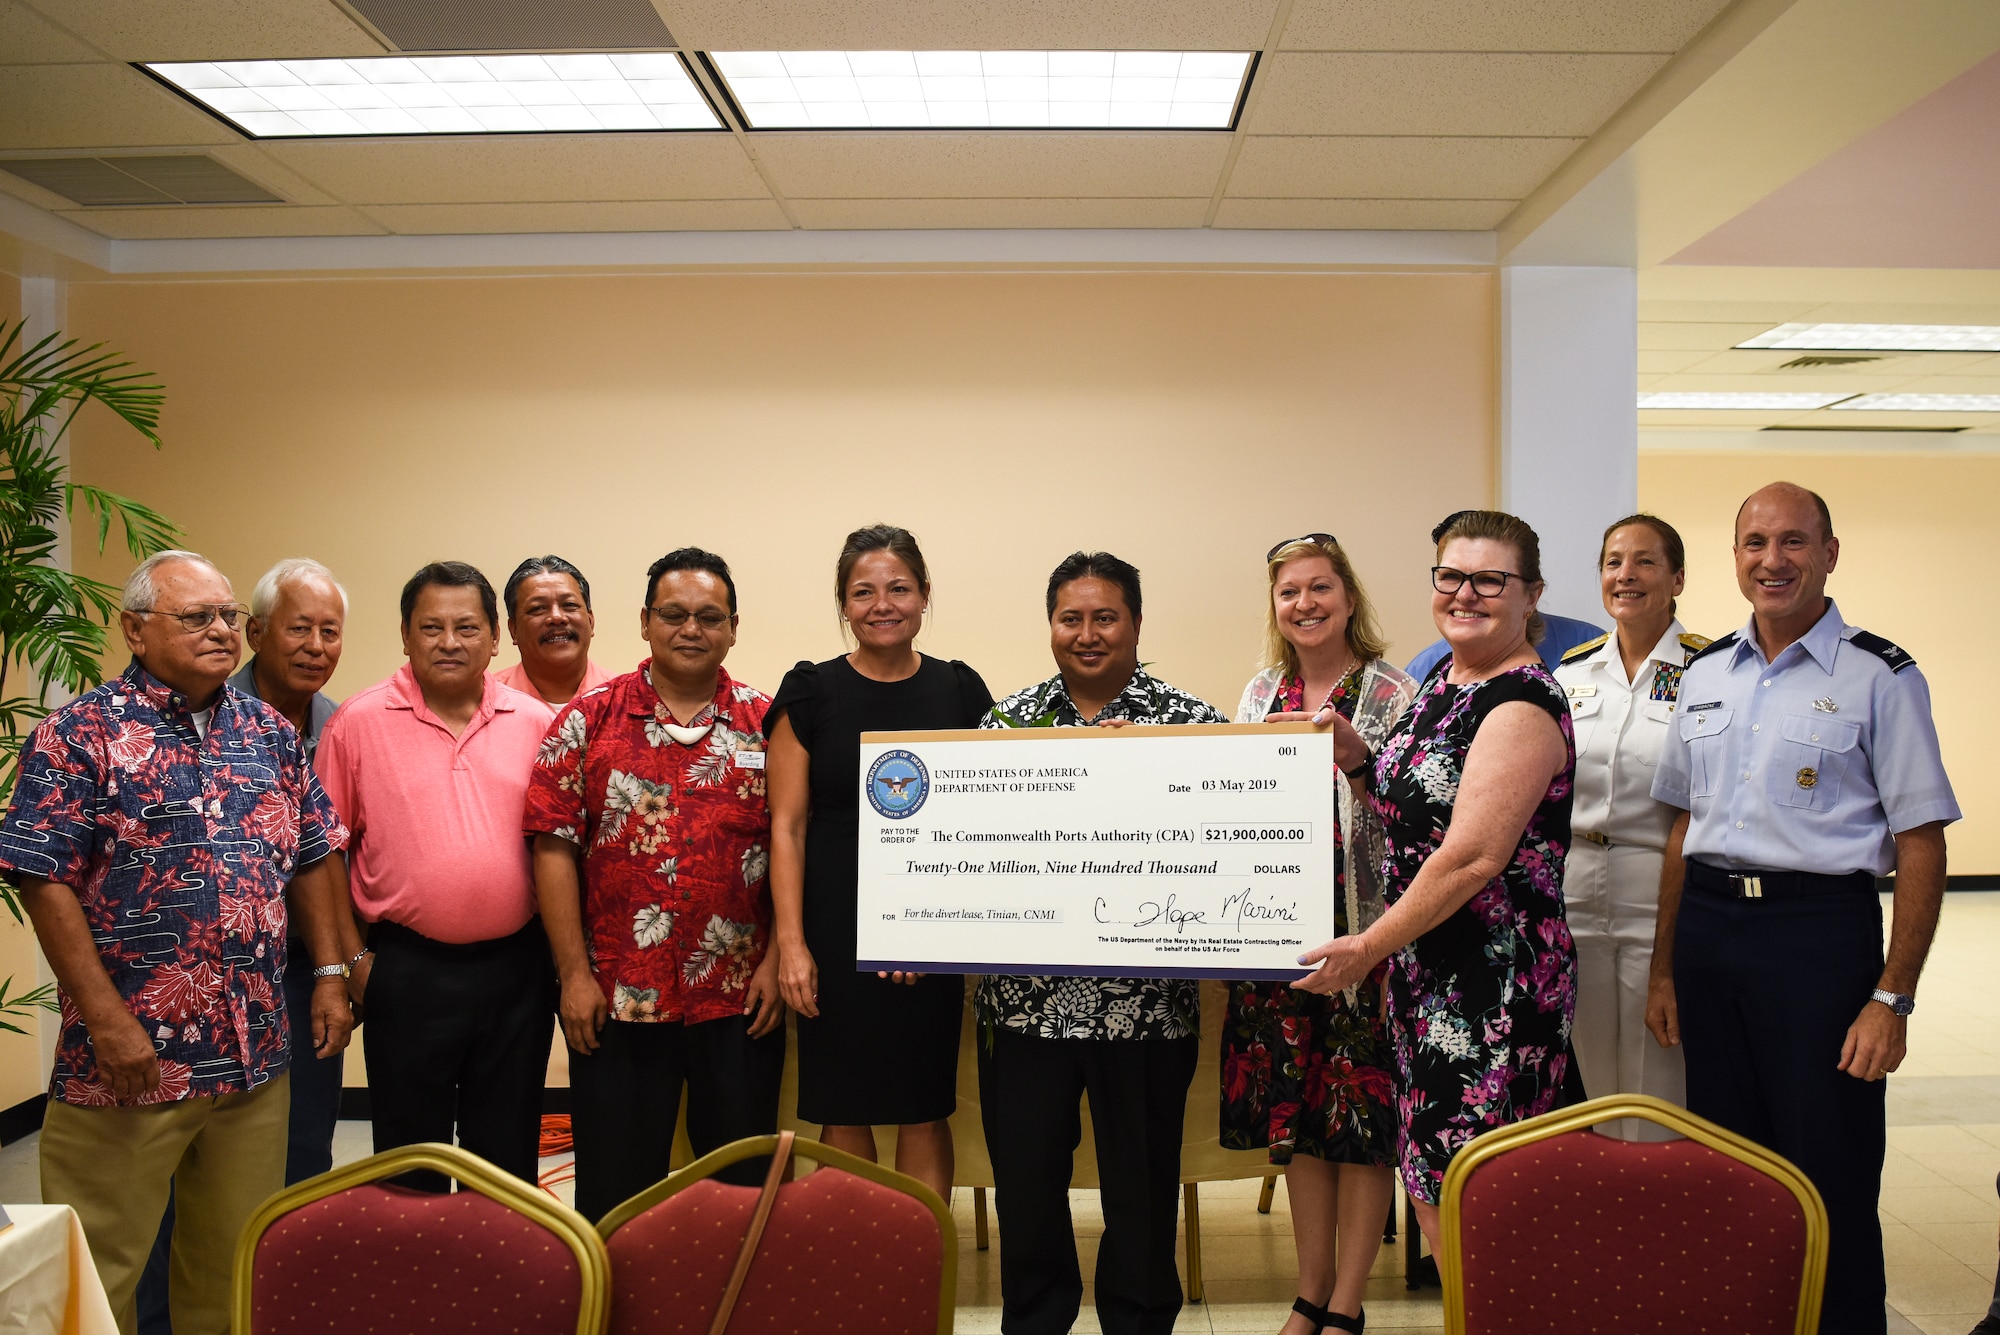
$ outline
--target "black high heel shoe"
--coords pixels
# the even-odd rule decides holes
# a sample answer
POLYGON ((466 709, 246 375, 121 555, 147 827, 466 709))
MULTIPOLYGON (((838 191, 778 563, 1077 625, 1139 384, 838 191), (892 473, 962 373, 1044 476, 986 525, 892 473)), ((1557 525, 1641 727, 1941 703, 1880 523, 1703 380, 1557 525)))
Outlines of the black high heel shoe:
POLYGON ((1292 1306, 1292 1311, 1305 1317, 1314 1324, 1315 1332, 1325 1329, 1331 1315, 1325 1308, 1312 1304, 1301 1296, 1296 1298, 1292 1306))
POLYGON ((1353 1335, 1361 1335, 1365 1328, 1365 1307, 1358 1315, 1351 1317, 1338 1313, 1326 1311, 1323 1318, 1321 1328, 1349 1332, 1353 1335))

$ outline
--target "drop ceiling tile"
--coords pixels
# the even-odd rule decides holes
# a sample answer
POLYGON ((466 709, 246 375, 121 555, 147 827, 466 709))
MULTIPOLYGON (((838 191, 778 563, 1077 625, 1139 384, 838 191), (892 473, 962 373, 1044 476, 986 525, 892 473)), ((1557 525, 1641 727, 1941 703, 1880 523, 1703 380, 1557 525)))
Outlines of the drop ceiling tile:
POLYGON ((0 71, 0 149, 132 148, 171 145, 190 147, 239 141, 240 136, 135 70, 116 64, 17 66, 0 71))
POLYGON ((1490 230, 1515 208, 1515 200, 1278 199, 1225 198, 1213 223, 1218 228, 1322 229, 1345 230, 1490 230))
POLYGON ((351 209, 339 207, 278 207, 240 206, 211 208, 189 207, 63 210, 60 216, 110 238, 126 239, 240 238, 272 236, 339 236, 380 234, 385 230, 351 209))
POLYGON ((1765 322, 1767 327, 1802 319, 1814 303, 1793 303, 1760 301, 1702 301, 1641 299, 1638 304, 1638 318, 1643 322, 1703 322, 1753 320, 1765 322))
POLYGON ((1186 197, 1211 195, 1229 150, 1227 134, 807 134, 771 133, 752 136, 753 148, 783 194, 805 198, 1111 197, 1116 196, 1186 197))
POLYGON ((88 62, 104 59, 102 54, 17 0, 0 0, 0 54, 7 65, 88 62))
POLYGON ((1230 177, 1229 193, 1246 197, 1385 198, 1525 198, 1584 140, 1571 139, 1249 136, 1230 177))
POLYGON ((1484 0, 1476 5, 1457 0, 1297 0, 1288 19, 1282 42, 1287 50, 1676 52, 1721 10, 1728 0, 1625 0, 1621 3, 1578 4, 1573 0, 1484 0))
POLYGON ((1668 374, 1683 371, 1705 359, 1705 354, 1699 351, 1683 350, 1649 350, 1638 352, 1638 368, 1641 373, 1652 374, 1668 374))
POLYGON ((1498 136, 1589 136, 1668 59, 1663 55, 1324 53, 1281 53, 1268 60, 1256 76, 1264 85, 1246 127, 1254 134, 1498 136))
POLYGON ((884 3, 880 0, 798 0, 784 4, 746 4, 739 0, 655 0, 667 25, 687 49, 724 50, 894 49, 901 50, 1004 49, 1031 46, 1060 49, 1256 50, 1266 41, 1277 0, 1097 0, 1087 5, 1068 0, 942 0, 924 4, 884 3))
POLYGON ((417 204, 686 199, 768 198, 769 193, 733 135, 691 134, 527 135, 477 139, 406 139, 263 142, 263 152, 337 198, 356 204, 417 204))
POLYGON ((814 229, 847 230, 962 228, 1192 228, 1201 226, 1209 200, 1204 198, 884 199, 792 199, 788 201, 804 227, 814 229))
POLYGON ((37 7, 113 59, 121 61, 155 61, 362 56, 383 54, 384 48, 330 0, 119 0, 41 0, 37 7))
POLYGON ((779 207, 768 198, 761 200, 737 199, 711 200, 381 205, 366 207, 365 214, 394 232, 406 234, 457 234, 773 230, 790 227, 779 207))
POLYGON ((1677 322, 1673 323, 1640 323, 1637 332, 1637 346, 1643 350, 1697 350, 1724 351, 1765 331, 1769 326, 1762 323, 1713 323, 1677 322))

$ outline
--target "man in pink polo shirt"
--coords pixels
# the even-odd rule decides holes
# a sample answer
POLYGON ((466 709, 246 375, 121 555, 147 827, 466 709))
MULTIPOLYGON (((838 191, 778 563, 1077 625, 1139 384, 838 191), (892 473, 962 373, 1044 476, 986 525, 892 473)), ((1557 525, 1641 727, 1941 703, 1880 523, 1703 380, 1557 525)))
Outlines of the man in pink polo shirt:
POLYGON ((576 566, 554 554, 524 559, 507 580, 502 590, 509 634, 521 655, 521 662, 494 675, 504 684, 531 694, 558 710, 571 699, 613 679, 589 657, 595 628, 588 581, 576 566))
MULTIPOLYGON (((531 1182, 536 1172, 541 1098, 553 1029, 553 967, 539 919, 520 817, 537 750, 554 714, 547 705, 486 676, 498 638, 495 590, 474 566, 450 561, 426 565, 402 589, 402 632, 408 663, 387 680, 348 698, 327 725, 315 760, 322 784, 351 831, 350 885, 370 948, 356 965, 353 985, 366 1008, 369 1090, 376 1151, 426 1141, 452 1142, 531 1182)), ((413 1184, 444 1190, 442 1176, 412 1175, 413 1184)))

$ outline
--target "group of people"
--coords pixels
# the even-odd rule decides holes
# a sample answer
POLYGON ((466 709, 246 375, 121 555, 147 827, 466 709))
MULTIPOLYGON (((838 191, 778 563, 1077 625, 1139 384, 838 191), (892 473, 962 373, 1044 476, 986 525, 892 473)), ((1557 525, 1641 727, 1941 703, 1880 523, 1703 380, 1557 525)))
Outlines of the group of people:
MULTIPOLYGON (((874 1126, 896 1125, 896 1167, 948 1193, 964 982, 856 969, 857 760, 863 731, 1226 722, 1226 715, 1142 666, 1140 571, 1109 552, 1075 552, 1046 581, 1053 675, 996 701, 977 670, 919 653, 932 576, 912 534, 874 525, 846 538, 832 588, 853 651, 794 668, 768 697, 724 668, 740 626, 734 578, 720 555, 685 547, 652 563, 637 616, 648 654, 623 675, 596 667, 590 583, 560 557, 524 561, 503 588, 459 561, 425 565, 401 593, 404 666, 335 709, 323 692, 338 663, 347 596, 317 562, 281 561, 241 608, 221 571, 189 551, 149 557, 123 591, 127 672, 50 715, 27 743, 0 847, 61 986, 61 1029, 41 1149, 44 1199, 75 1205, 126 1335, 149 1252, 163 1246, 179 1335, 225 1330, 235 1235, 270 1191, 328 1168, 349 1030, 365 1018, 375 1147, 450 1140, 532 1181, 548 1048, 558 1022, 570 1052, 577 1208, 594 1219, 665 1175, 682 1096, 696 1153, 776 1128, 788 1009, 798 1017, 798 1113, 832 1145, 874 1159, 874 1126), (495 675, 502 601, 521 665, 495 675)), ((1443 644, 1420 678, 1394 666, 1350 554, 1327 532, 1280 541, 1267 552, 1266 646, 1235 720, 1307 720, 1332 729, 1339 768, 1333 940, 1303 955, 1299 980, 1233 986, 1224 1027, 1222 1141, 1285 1165, 1301 1288, 1284 1334, 1363 1329, 1362 1294, 1399 1173, 1434 1248, 1445 1168, 1474 1136, 1584 1096, 1636 1089, 1675 1100, 1792 1158, 1821 1188, 1833 1225, 1824 1332, 1883 1330, 1881 1240, 1874 1210, 1884 1146, 1883 1075, 1895 1069, 1944 884, 1944 825, 1957 818, 1920 671, 1896 646, 1846 624, 1823 590, 1839 549, 1820 498, 1778 483, 1744 502, 1734 541, 1748 624, 1710 644, 1675 619, 1686 553, 1669 523, 1637 514, 1605 532, 1598 569, 1611 631, 1545 663, 1539 539, 1524 521, 1497 511, 1460 511, 1436 527, 1431 607, 1443 644), (1897 909, 1885 963, 1875 877, 1895 872, 1897 909)), ((1067 1198, 1084 1099, 1091 1108, 1104 1211, 1094 1298, 1105 1331, 1168 1332, 1182 1303, 1174 1246, 1183 1116, 1200 1034, 1197 985, 1174 979, 985 976, 974 990, 979 1090, 999 1216, 1003 1328, 1012 1335, 1069 1330, 1084 1294, 1067 1198)))

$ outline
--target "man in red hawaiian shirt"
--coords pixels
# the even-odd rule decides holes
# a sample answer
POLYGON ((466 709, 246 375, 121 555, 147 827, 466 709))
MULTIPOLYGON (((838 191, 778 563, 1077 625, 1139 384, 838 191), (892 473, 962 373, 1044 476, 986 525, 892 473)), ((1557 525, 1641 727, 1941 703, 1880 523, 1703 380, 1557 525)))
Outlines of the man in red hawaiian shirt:
POLYGON ((18 888, 60 987, 61 1024, 40 1147, 42 1199, 75 1207, 122 1332, 135 1329, 135 1290, 173 1186, 179 1214, 171 1249, 171 1319, 179 1335, 219 1335, 227 1330, 234 1243, 256 1207, 284 1184, 290 1059, 340 1052, 352 1026, 333 920, 340 882, 329 874, 348 835, 315 778, 296 730, 269 706, 225 684, 240 651, 239 608, 223 575, 195 553, 168 550, 143 562, 125 586, 120 626, 135 660, 125 673, 48 716, 24 746, 13 805, 0 829, 0 873, 18 888), (286 1015, 283 980, 288 969, 314 972, 308 1014, 286 1015), (288 903, 311 957, 286 960, 288 903))
POLYGON ((710 552, 684 547, 650 568, 640 627, 653 652, 638 669, 578 696, 559 714, 542 745, 528 792, 523 829, 533 838, 536 893, 561 979, 560 1019, 570 1048, 577 1209, 593 1220, 666 1175, 682 1086, 687 1085, 690 1140, 699 1155, 741 1138, 775 1131, 785 1044, 770 936, 763 719, 770 699, 721 669, 737 629, 736 591, 726 562, 710 552))

